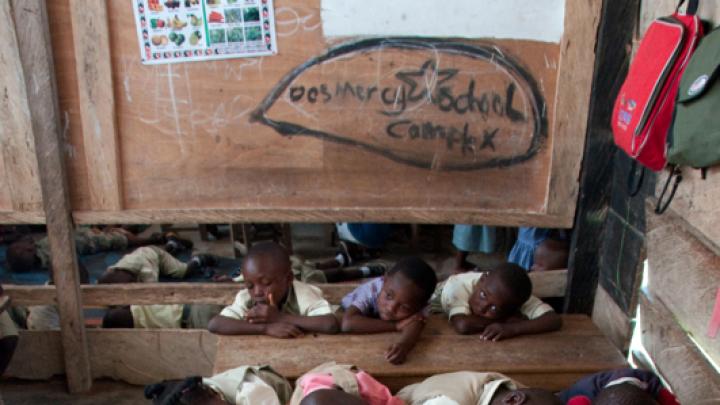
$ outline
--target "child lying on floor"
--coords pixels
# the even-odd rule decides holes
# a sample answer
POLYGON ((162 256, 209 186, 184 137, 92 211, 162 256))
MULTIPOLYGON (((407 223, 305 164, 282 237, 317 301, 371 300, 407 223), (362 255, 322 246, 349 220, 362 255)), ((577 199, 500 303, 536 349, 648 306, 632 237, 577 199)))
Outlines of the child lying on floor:
POLYGON ((490 372, 476 372, 462 371, 451 373, 441 374, 430 377, 419 383, 408 386, 398 392, 397 396, 407 402, 408 405, 461 405, 470 404, 493 405, 561 405, 563 402, 550 392, 541 389, 525 388, 517 382, 502 374, 490 372))
MULTIPOLYGON (((183 263, 161 248, 156 246, 147 246, 139 248, 123 257, 114 265, 109 267, 98 280, 99 284, 133 283, 138 282, 151 283, 158 282, 161 275, 179 279, 190 277, 196 274, 201 274, 210 266, 215 265, 216 261, 212 255, 195 255, 187 263, 183 263)), ((206 305, 180 304, 172 305, 136 305, 113 307, 108 309, 103 319, 103 328, 202 328, 206 327, 209 317, 205 312, 213 306, 206 305)))
POLYGON ((154 405, 219 405, 236 404, 283 405, 287 403, 292 393, 292 389, 288 381, 268 366, 242 366, 207 378, 197 377, 191 377, 181 380, 172 380, 146 386, 144 393, 146 398, 152 400, 154 405))
POLYGON ((409 257, 401 260, 382 277, 368 281, 343 298, 341 305, 345 311, 341 327, 343 332, 364 333, 379 333, 400 331, 401 335, 398 341, 390 345, 385 354, 385 358, 392 364, 400 364, 404 362, 408 354, 416 344, 424 327, 425 316, 423 312, 437 284, 435 271, 419 257, 409 257))
POLYGON ((680 405, 674 395, 667 389, 653 372, 649 371, 627 368, 593 374, 582 378, 566 390, 557 394, 563 402, 572 405, 608 404, 659 405, 680 405))
POLYGON ((328 302, 323 298, 321 290, 314 286, 294 280, 289 257, 284 248, 273 242, 265 242, 253 245, 244 261, 242 273, 246 288, 238 293, 233 304, 223 309, 220 314, 212 319, 208 326, 209 332, 226 335, 241 335, 263 334, 283 338, 299 337, 305 332, 334 333, 338 331, 337 321, 328 302))
POLYGON ((292 397, 288 405, 333 405, 337 404, 350 405, 360 404, 377 405, 405 405, 400 398, 393 396, 388 388, 367 373, 351 365, 328 362, 309 371, 300 377, 296 382, 292 397))
MULTIPOLYGON (((76 250, 79 255, 90 254, 106 251, 127 249, 129 247, 146 245, 161 242, 161 235, 154 235, 149 238, 141 238, 121 228, 102 229, 82 227, 74 231, 76 250)), ((27 272, 37 268, 46 269, 51 268, 49 242, 47 237, 34 241, 32 237, 27 236, 8 246, 6 258, 9 270, 13 272, 27 272)))
POLYGON ((437 309, 438 297, 442 311, 448 315, 451 325, 460 334, 480 334, 483 339, 493 341, 510 338, 519 335, 549 332, 560 329, 562 323, 561 319, 550 306, 544 303, 538 298, 531 295, 532 284, 524 268, 512 263, 503 263, 491 271, 466 273, 451 276, 433 296, 433 308, 437 309))

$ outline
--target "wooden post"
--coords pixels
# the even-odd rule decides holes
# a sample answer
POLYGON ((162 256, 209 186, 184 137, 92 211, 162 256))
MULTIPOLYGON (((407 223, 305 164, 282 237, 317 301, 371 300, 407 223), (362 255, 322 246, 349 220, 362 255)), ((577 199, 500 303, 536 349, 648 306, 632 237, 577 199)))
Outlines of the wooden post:
POLYGON ((0 155, 0 160, 4 166, 13 210, 17 212, 28 211, 39 212, 42 208, 41 195, 33 136, 21 62, 18 56, 18 47, 8 0, 3 2, 2 18, 0 22, 0 88, 0 155))
POLYGON ((573 235, 571 243, 568 270, 568 287, 564 307, 567 312, 591 313, 597 285, 600 262, 600 247, 607 219, 607 212, 612 187, 613 171, 613 160, 616 150, 609 125, 613 102, 625 75, 630 59, 630 47, 639 10, 639 0, 622 1, 604 0, 602 17, 596 49, 595 71, 590 102, 589 120, 580 183, 580 192, 573 235))
POLYGON ((76 64, 83 136, 92 209, 99 211, 118 211, 122 209, 122 197, 118 140, 117 142, 116 113, 112 75, 108 16, 106 0, 87 1, 83 0, 70 0, 70 9, 76 64))
MULTIPOLYGON (((61 138, 58 103, 46 3, 42 0, 13 0, 13 10, 20 56, 26 81, 26 88, 36 149, 41 187, 51 253, 53 278, 57 288, 57 299, 61 322, 61 333, 67 379, 70 392, 80 392, 88 390, 92 383, 87 340, 84 325, 74 233, 61 138)), ((4 14, 10 10, 9 1, 5 0, 0 4, 4 14)))

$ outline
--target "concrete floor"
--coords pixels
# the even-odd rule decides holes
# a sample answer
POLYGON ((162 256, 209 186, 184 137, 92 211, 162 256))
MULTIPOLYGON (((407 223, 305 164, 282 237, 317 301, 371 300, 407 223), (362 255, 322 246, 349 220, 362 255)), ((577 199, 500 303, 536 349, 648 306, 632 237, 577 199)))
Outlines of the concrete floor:
MULTIPOLYGON (((59 377, 50 381, 34 382, 14 380, 0 380, 0 394, 5 405, 82 405, 111 404, 116 405, 149 404, 143 394, 143 387, 110 380, 94 381, 91 392, 78 395, 67 394, 64 378, 59 377)), ((400 229, 391 237, 382 259, 393 262, 404 255, 419 255, 436 269, 440 278, 446 278, 454 267, 454 249, 451 244, 452 234, 452 226, 429 226, 421 226, 418 240, 414 248, 411 244, 407 233, 400 229)), ((330 258, 334 255, 335 248, 331 246, 328 236, 329 225, 294 224, 292 229, 293 235, 293 245, 295 253, 311 260, 330 258)), ((228 237, 215 241, 201 241, 197 232, 181 230, 180 234, 193 240, 195 244, 195 251, 233 257, 233 250, 228 237)), ((473 254, 469 257, 470 261, 482 267, 487 267, 504 260, 505 252, 492 255, 473 254)), ((153 226, 147 233, 160 229, 153 226)), ((500 250, 508 250, 507 246, 502 246, 500 250)))

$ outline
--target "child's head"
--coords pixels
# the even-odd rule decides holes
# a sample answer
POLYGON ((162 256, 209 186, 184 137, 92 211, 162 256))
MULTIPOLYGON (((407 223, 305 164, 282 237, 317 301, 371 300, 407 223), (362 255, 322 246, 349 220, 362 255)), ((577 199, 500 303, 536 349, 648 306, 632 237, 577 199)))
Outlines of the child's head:
POLYGON ((554 239, 546 239, 535 248, 533 260, 533 264, 530 270, 533 271, 542 271, 567 268, 567 264, 569 251, 568 242, 554 239))
POLYGON ((427 304, 437 284, 437 277, 434 270, 424 261, 417 257, 408 257, 402 259, 386 273, 382 289, 378 298, 378 312, 381 319, 392 321, 400 321, 422 310, 427 304))
POLYGON ((254 302, 259 303, 269 303, 271 298, 274 304, 278 304, 280 300, 285 298, 292 284, 294 278, 288 253, 283 247, 273 242, 263 242, 254 245, 250 248, 244 262, 242 270, 245 284, 254 302))
POLYGON ((532 289, 532 284, 525 270, 516 264, 512 263, 503 263, 482 276, 477 283, 469 300, 470 307, 472 314, 489 319, 503 319, 513 314, 529 299, 532 289))
POLYGON ((510 390, 497 394, 493 398, 491 405, 503 404, 504 405, 561 405, 563 402, 551 392, 542 389, 532 388, 520 388, 522 389, 510 390))
POLYGON ((224 405, 229 403, 221 398, 215 391, 203 385, 201 377, 190 377, 183 380, 168 380, 161 383, 149 385, 145 387, 144 394, 146 398, 152 400, 152 404, 173 405, 224 405))
POLYGON ((138 281, 138 276, 137 274, 121 268, 108 268, 98 279, 97 284, 112 284, 133 283, 138 281))
POLYGON ((338 404, 355 405, 362 405, 366 403, 356 396, 347 393, 338 389, 320 389, 315 391, 314 391, 306 396, 301 400, 300 405, 334 405, 338 404))
POLYGON ((657 405, 658 403, 651 395, 642 389, 634 385, 626 383, 611 386, 603 389, 600 392, 594 400, 592 404, 605 405, 657 405))
POLYGON ((9 269, 12 272, 26 272, 30 271, 38 264, 39 260, 36 254, 37 250, 34 241, 29 236, 13 243, 8 246, 6 254, 6 258, 9 269))

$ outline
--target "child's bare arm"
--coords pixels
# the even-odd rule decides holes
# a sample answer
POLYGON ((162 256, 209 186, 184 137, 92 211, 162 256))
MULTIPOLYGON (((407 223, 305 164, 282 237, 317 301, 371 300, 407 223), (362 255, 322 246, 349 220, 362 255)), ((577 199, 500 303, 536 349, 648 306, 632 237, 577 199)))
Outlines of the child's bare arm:
POLYGON ((341 322, 341 328, 342 332, 367 333, 374 333, 393 332, 397 330, 396 324, 393 322, 367 317, 362 314, 359 309, 351 305, 346 311, 341 322))
POLYGON ((402 329, 401 337, 397 342, 392 344, 385 353, 386 360, 393 364, 401 364, 405 361, 408 354, 414 347, 419 339, 423 329, 424 329, 425 323, 424 318, 410 323, 402 329))
POLYGON ((302 316, 298 315, 282 314, 279 320, 279 322, 291 324, 307 332, 314 332, 328 334, 334 334, 339 332, 339 328, 337 318, 333 314, 317 316, 302 316))
POLYGON ((495 323, 486 327, 481 337, 485 340, 497 341, 521 335, 544 333, 554 331, 560 329, 562 325, 562 319, 556 312, 548 312, 537 318, 530 320, 522 320, 514 322, 500 323, 495 323))
POLYGON ((217 315, 208 323, 208 330, 212 333, 223 335, 258 335, 265 334, 276 337, 287 338, 298 337, 302 335, 302 331, 294 325, 279 322, 273 323, 258 323, 254 324, 246 321, 227 317, 221 315, 217 315))
POLYGON ((475 334, 481 332, 489 325, 493 324, 495 321, 474 315, 465 315, 459 314, 451 317, 450 322, 457 333, 462 334, 475 334))
POLYGON ((336 317, 332 314, 316 316, 306 316, 283 313, 275 305, 257 304, 247 313, 247 321, 252 324, 284 323, 293 325, 305 331, 332 334, 337 333, 339 329, 336 317))

